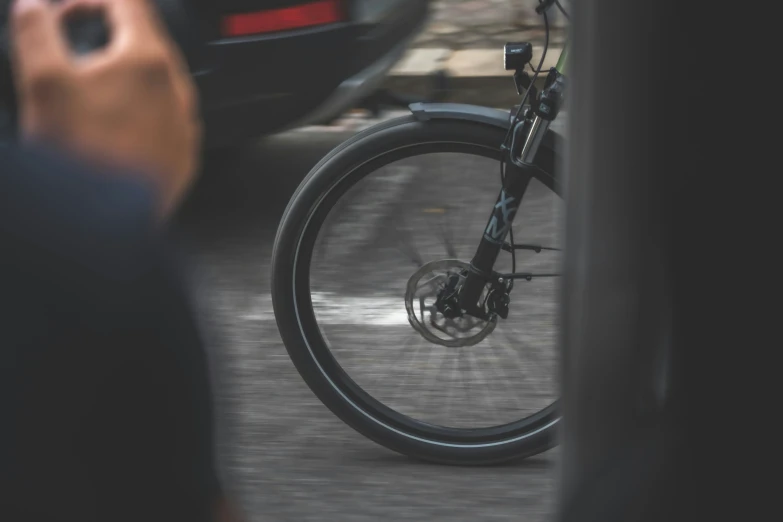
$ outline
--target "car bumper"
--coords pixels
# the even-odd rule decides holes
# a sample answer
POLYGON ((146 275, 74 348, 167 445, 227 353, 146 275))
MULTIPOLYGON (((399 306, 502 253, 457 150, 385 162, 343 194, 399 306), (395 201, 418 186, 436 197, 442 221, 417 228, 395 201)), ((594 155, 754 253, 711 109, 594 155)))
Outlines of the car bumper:
POLYGON ((391 70, 401 59, 419 31, 398 44, 377 61, 341 83, 329 97, 313 111, 305 117, 291 123, 287 128, 293 128, 308 125, 316 125, 328 122, 339 116, 380 87, 391 70))
POLYGON ((202 112, 206 125, 206 146, 222 146, 304 125, 323 123, 335 118, 377 88, 424 26, 429 12, 429 2, 422 0, 399 0, 393 13, 385 10, 374 19, 370 16, 343 24, 295 33, 221 40, 209 43, 210 63, 214 65, 196 77, 202 97, 202 112))

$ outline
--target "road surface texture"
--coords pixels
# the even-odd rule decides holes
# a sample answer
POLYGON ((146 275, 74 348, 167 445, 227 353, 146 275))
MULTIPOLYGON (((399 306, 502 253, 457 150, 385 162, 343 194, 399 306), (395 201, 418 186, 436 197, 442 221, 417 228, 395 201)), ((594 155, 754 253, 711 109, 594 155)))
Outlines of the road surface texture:
MULTIPOLYGON (((489 104, 502 107, 514 105, 517 100, 510 73, 504 69, 503 48, 507 42, 527 41, 533 44, 533 64, 537 67, 544 56, 542 70, 547 71, 557 63, 566 40, 567 20, 554 9, 549 13, 550 28, 548 53, 543 55, 546 34, 543 17, 533 10, 539 0, 434 0, 428 24, 411 45, 405 55, 392 70, 386 80, 385 85, 388 89, 424 98, 463 103, 489 104)), ((541 74, 536 84, 541 89, 546 74, 541 74)), ((569 10, 569 2, 561 1, 565 8, 569 10)))
MULTIPOLYGON (((389 520, 444 521, 547 520, 553 511, 557 449, 537 457, 501 467, 459 468, 419 463, 385 450, 346 427, 313 396, 290 362, 275 325, 269 292, 269 264, 276 227, 291 194, 312 166, 356 128, 345 126, 303 129, 264 140, 234 157, 213 158, 175 225, 175 237, 185 250, 210 351, 215 363, 221 424, 221 452, 225 472, 251 521, 356 521, 389 520)), ((402 297, 407 279, 423 261, 454 256, 468 262, 499 188, 498 164, 482 158, 457 156, 448 158, 422 158, 387 167, 378 179, 358 188, 336 216, 325 221, 326 238, 317 249, 318 267, 312 273, 317 313, 325 334, 345 368, 372 393, 414 417, 457 425, 514 420, 513 413, 544 405, 555 395, 553 341, 555 307, 553 279, 521 283, 514 289, 511 318, 479 345, 461 352, 426 343, 407 323, 402 297), (474 369, 465 379, 463 369, 474 369)), ((517 242, 557 238, 558 200, 540 186, 532 187, 518 218, 532 224, 515 227, 517 242)), ((556 262, 542 254, 522 253, 517 260, 519 268, 556 272, 556 262)))

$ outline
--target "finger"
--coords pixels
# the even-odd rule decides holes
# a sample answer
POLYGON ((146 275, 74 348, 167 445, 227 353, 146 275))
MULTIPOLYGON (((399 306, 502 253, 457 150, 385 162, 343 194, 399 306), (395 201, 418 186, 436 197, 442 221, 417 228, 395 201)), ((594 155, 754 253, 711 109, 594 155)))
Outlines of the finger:
POLYGON ((105 0, 107 21, 112 37, 112 43, 116 42, 126 45, 155 44, 159 42, 164 34, 165 30, 156 7, 153 6, 150 0, 105 0))
POLYGON ((198 141, 200 141, 201 128, 202 124, 199 97, 197 89, 192 79, 187 72, 183 73, 172 69, 171 74, 173 93, 177 103, 187 119, 192 129, 198 136, 198 141))
POLYGON ((58 16, 60 20, 66 19, 72 16, 83 13, 105 12, 108 0, 64 0, 57 4, 58 16))
POLYGON ((169 40, 168 45, 169 51, 168 55, 175 70, 177 76, 181 79, 186 81, 189 87, 193 87, 191 73, 189 65, 183 53, 177 44, 171 40, 169 40))
POLYGON ((14 4, 10 19, 12 51, 11 55, 14 66, 14 75, 17 82, 21 85, 27 85, 42 78, 48 78, 63 71, 68 62, 68 47, 61 33, 55 8, 49 4, 48 0, 17 0, 14 4))

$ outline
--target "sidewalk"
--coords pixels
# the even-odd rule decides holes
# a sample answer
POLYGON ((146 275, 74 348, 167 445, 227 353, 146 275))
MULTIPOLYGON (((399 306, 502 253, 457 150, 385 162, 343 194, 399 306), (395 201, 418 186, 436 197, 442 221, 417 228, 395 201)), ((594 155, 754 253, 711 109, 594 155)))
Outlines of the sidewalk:
MULTIPOLYGON (((538 0, 434 0, 431 18, 426 29, 415 41, 406 55, 392 71, 385 86, 392 90, 414 95, 428 96, 436 85, 434 75, 439 73, 447 76, 446 90, 442 94, 446 101, 478 104, 507 108, 518 101, 511 72, 503 69, 503 45, 510 41, 529 41, 534 45, 533 64, 539 64, 545 38, 543 19, 532 10, 538 0)), ((544 65, 545 70, 555 65, 560 54, 565 37, 564 18, 557 13, 550 21, 550 42, 544 65)), ((568 2, 560 1, 567 10, 568 2)))

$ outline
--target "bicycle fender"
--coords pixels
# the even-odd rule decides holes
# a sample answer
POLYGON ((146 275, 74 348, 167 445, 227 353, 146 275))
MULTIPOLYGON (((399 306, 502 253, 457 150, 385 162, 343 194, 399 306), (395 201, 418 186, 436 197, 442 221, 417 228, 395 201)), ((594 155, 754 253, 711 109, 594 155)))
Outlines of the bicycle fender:
MULTIPOLYGON (((514 116, 512 112, 477 105, 453 103, 415 103, 408 106, 416 121, 423 121, 441 119, 471 121, 497 127, 504 130, 508 129, 514 116)), ((549 129, 543 139, 542 145, 556 151, 563 151, 563 138, 549 129)))

